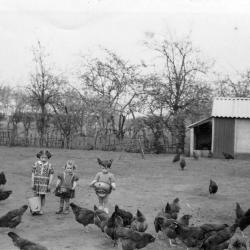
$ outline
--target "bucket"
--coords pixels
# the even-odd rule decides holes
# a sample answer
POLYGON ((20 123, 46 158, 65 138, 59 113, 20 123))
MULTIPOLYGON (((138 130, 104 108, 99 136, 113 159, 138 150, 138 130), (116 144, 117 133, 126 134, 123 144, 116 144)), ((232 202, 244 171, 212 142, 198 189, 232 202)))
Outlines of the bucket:
POLYGON ((34 197, 32 197, 28 199, 28 202, 31 213, 39 212, 41 209, 41 201, 40 197, 36 196, 34 197))

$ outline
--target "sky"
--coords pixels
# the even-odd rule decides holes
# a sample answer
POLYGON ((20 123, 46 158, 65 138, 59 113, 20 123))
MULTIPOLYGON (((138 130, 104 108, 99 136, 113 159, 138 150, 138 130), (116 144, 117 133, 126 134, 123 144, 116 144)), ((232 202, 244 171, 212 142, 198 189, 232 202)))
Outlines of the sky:
POLYGON ((0 83, 12 86, 29 84, 29 74, 33 71, 32 48, 39 40, 49 54, 51 62, 58 70, 63 72, 67 75, 76 75, 81 63, 81 55, 95 55, 103 47, 113 50, 124 59, 129 60, 133 63, 152 62, 153 58, 152 52, 142 44, 147 38, 146 34, 154 34, 154 39, 160 39, 164 37, 180 38, 188 35, 196 47, 200 48, 204 57, 215 60, 214 70, 222 74, 235 74, 250 68, 250 1, 236 0, 73 0, 0 0, 0 83))

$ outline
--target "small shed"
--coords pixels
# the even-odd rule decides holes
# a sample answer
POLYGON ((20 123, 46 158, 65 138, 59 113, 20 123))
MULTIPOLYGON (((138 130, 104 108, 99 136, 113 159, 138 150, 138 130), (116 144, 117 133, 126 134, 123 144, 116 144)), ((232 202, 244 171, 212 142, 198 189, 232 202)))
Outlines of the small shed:
POLYGON ((188 126, 190 130, 190 154, 192 155, 194 151, 203 156, 207 156, 211 152, 214 158, 222 158, 223 156, 222 151, 232 155, 236 158, 250 158, 250 98, 216 97, 213 102, 212 113, 210 117, 196 122, 188 126))

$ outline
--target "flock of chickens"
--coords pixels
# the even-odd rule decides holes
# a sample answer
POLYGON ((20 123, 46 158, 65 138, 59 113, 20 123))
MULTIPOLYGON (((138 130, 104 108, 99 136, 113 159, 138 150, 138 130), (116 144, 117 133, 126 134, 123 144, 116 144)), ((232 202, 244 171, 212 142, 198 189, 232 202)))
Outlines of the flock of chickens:
MULTIPOLYGON (((247 228, 250 223, 250 209, 244 212, 239 203, 236 203, 235 215, 235 219, 234 223, 230 225, 226 224, 216 224, 206 223, 198 226, 190 225, 189 222, 193 215, 185 214, 179 218, 179 213, 181 208, 179 198, 175 198, 172 202, 168 202, 164 208, 157 214, 154 220, 154 227, 157 237, 147 232, 148 226, 147 220, 143 213, 138 209, 135 215, 130 212, 120 208, 118 205, 115 205, 114 212, 110 215, 94 206, 93 210, 87 208, 81 207, 74 203, 69 203, 74 215, 76 221, 84 226, 84 231, 88 231, 86 227, 91 224, 95 225, 114 242, 114 246, 118 245, 119 241, 123 250, 128 250, 141 249, 156 241, 160 234, 169 240, 170 246, 179 245, 189 248, 196 248, 204 250, 220 250, 225 249, 234 250, 232 249, 244 250, 249 249, 249 242, 242 232, 247 228)), ((24 205, 19 208, 10 211, 0 217, 0 227, 16 228, 21 223, 22 217, 29 206, 24 205)), ((31 241, 22 238, 12 231, 7 234, 12 240, 15 246, 22 250, 46 250, 47 248, 31 241)), ((182 170, 186 167, 186 163, 184 158, 178 154, 174 157, 173 162, 180 162, 180 166, 182 170)), ((209 189, 209 194, 215 194, 218 190, 218 186, 215 181, 210 180, 209 189)), ((0 201, 7 199, 12 192, 0 189, 0 201)), ((5 185, 7 181, 4 173, 0 172, 0 185, 5 185)))

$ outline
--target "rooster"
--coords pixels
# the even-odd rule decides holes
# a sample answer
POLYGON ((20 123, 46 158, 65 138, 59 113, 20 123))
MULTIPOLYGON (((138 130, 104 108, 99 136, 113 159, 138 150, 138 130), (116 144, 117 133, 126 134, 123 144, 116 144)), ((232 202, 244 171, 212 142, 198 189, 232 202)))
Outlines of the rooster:
POLYGON ((0 201, 3 200, 7 199, 12 193, 12 191, 10 190, 7 191, 6 189, 6 191, 0 190, 0 201))
POLYGON ((10 211, 6 214, 0 217, 0 227, 5 227, 14 228, 20 224, 22 219, 22 217, 25 211, 27 210, 28 206, 29 205, 24 205, 18 209, 15 209, 10 211))
POLYGON ((7 181, 6 178, 5 174, 3 173, 5 172, 1 172, 0 175, 0 185, 5 185, 7 181))
MULTIPOLYGON (((90 210, 89 209, 78 206, 76 204, 72 203, 70 203, 70 205, 75 216, 75 219, 76 221, 84 226, 84 229, 87 225, 91 224, 94 224, 94 211, 90 210)), ((88 231, 86 230, 85 230, 86 232, 88 231)))
POLYGON ((47 248, 38 244, 33 242, 26 239, 24 239, 20 237, 15 233, 13 232, 9 232, 8 235, 12 240, 15 246, 19 248, 21 250, 48 250, 47 248))
POLYGON ((121 241, 122 246, 122 250, 129 250, 140 249, 145 247, 149 244, 154 242, 155 241, 155 237, 154 237, 150 234, 136 231, 129 228, 122 227, 118 227, 116 231, 116 235, 121 241))
POLYGON ((210 195, 213 194, 215 194, 218 190, 218 186, 216 182, 211 179, 210 178, 209 191, 210 195))
POLYGON ((131 224, 131 229, 141 232, 145 232, 147 230, 148 226, 148 224, 145 217, 141 212, 140 210, 137 210, 136 216, 135 217, 131 224))
POLYGON ((132 212, 131 214, 130 212, 119 208, 118 205, 115 205, 115 210, 118 216, 120 216, 122 218, 124 227, 129 226, 131 225, 133 218, 132 212))
POLYGON ((97 160, 98 164, 106 168, 111 168, 111 164, 112 166, 113 159, 107 160, 102 160, 99 158, 97 158, 97 160))
POLYGON ((222 152, 223 155, 225 159, 231 160, 229 159, 234 159, 234 155, 233 157, 231 154, 224 152, 222 152))

